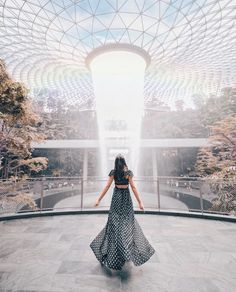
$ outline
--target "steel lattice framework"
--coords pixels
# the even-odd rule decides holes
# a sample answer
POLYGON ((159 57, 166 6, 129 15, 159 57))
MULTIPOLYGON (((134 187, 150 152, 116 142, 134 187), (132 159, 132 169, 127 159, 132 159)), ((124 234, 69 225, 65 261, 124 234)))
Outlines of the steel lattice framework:
POLYGON ((177 99, 185 99, 188 103, 193 93, 206 96, 211 93, 217 94, 220 88, 227 86, 235 86, 236 74, 236 9, 235 0, 97 0, 0 0, 0 57, 5 60, 9 71, 15 79, 25 82, 33 95, 43 88, 57 91, 60 97, 67 101, 71 105, 76 102, 83 103, 94 98, 93 88, 91 75, 85 63, 87 55, 97 48, 109 44, 132 44, 145 50, 151 56, 151 62, 146 72, 144 93, 146 103, 156 97, 170 103, 177 99))

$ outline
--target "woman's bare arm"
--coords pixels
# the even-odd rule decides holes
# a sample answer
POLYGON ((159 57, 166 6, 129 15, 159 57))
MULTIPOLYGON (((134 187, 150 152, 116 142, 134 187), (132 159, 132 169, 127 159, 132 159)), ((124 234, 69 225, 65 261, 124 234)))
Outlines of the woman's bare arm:
POLYGON ((133 192, 137 200, 138 204, 141 204, 142 202, 138 192, 135 184, 132 178, 132 177, 129 176, 129 182, 133 192))
POLYGON ((100 202, 110 187, 110 186, 112 183, 114 176, 110 176, 108 180, 106 185, 100 194, 97 200, 99 202, 100 202))

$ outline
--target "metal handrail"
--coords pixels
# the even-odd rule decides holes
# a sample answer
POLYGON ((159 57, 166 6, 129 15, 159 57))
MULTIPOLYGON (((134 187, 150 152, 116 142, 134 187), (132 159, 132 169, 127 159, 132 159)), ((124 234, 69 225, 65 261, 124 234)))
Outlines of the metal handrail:
MULTIPOLYGON (((27 184, 29 185, 24 185, 22 190, 26 190, 28 191, 33 189, 34 183, 39 181, 41 186, 40 191, 40 205, 39 209, 41 213, 42 212, 49 208, 44 207, 45 191, 45 183, 50 183, 57 182, 56 188, 49 188, 49 184, 47 190, 50 191, 50 190, 63 189, 63 187, 71 187, 72 185, 64 185, 61 183, 76 181, 80 187, 80 210, 83 211, 84 209, 84 203, 85 183, 106 181, 108 179, 100 176, 90 176, 86 178, 82 176, 62 176, 64 177, 40 176, 42 177, 29 178, 24 181, 23 184, 27 184)), ((207 182, 209 180, 196 177, 183 177, 159 176, 155 177, 151 176, 145 176, 135 178, 135 182, 154 182, 156 185, 156 191, 154 188, 154 193, 156 192, 157 200, 157 205, 156 209, 159 211, 164 210, 164 208, 161 204, 161 196, 160 185, 169 185, 164 191, 169 191, 176 192, 176 188, 180 189, 179 193, 185 194, 182 189, 188 190, 189 185, 179 185, 179 183, 207 182), (178 185, 174 185, 177 183, 178 181, 178 185), (170 188, 170 190, 167 189, 170 188)), ((195 191, 196 194, 199 190, 199 197, 198 197, 200 204, 200 209, 189 208, 189 213, 193 210, 200 211, 202 215, 207 212, 208 213, 212 213, 225 214, 225 212, 204 210, 204 200, 201 185, 198 186, 190 189, 195 191)), ((4 185, 8 186, 16 183, 9 180, 0 180, 0 197, 2 189, 4 192, 4 185)), ((222 182, 222 180, 213 180, 218 182, 222 182)), ((6 191, 3 195, 7 196, 6 191)), ((17 193, 17 189, 15 185, 15 190, 17 193)), ((173 206, 172 209, 176 209, 173 206)), ((76 186, 76 190, 78 190, 76 186)))

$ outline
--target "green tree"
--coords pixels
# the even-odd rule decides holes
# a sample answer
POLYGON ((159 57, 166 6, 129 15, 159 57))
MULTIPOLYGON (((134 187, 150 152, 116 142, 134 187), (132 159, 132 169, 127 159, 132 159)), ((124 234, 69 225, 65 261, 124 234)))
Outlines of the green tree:
MULTIPOLYGON (((9 75, 7 74, 4 62, 0 59, 0 159, 0 173, 3 179, 10 179, 14 181, 14 189, 12 190, 8 189, 8 192, 15 196, 15 200, 25 200, 28 204, 30 200, 30 195, 17 192, 17 183, 21 183, 26 177, 30 176, 31 171, 36 172, 47 167, 47 159, 44 157, 31 158, 31 150, 32 152, 31 143, 34 142, 42 142, 46 136, 38 132, 39 125, 41 121, 40 117, 35 113, 32 101, 28 96, 28 91, 24 85, 11 79, 9 75)), ((32 200, 31 201, 31 206, 35 206, 32 200)), ((3 185, 1 189, 5 189, 3 185)))
POLYGON ((201 122, 204 127, 207 127, 225 118, 226 117, 236 113, 236 88, 230 87, 226 87, 221 90, 221 92, 220 96, 211 96, 210 98, 206 99, 201 99, 195 97, 194 101, 197 108, 199 112, 201 122))
POLYGON ((212 191, 218 196, 212 201, 213 205, 211 209, 213 211, 229 212, 232 213, 236 212, 236 114, 231 114, 220 121, 216 122, 211 126, 209 126, 210 130, 210 134, 209 139, 210 147, 201 149, 198 155, 196 166, 196 170, 198 174, 204 177, 209 181, 212 191))

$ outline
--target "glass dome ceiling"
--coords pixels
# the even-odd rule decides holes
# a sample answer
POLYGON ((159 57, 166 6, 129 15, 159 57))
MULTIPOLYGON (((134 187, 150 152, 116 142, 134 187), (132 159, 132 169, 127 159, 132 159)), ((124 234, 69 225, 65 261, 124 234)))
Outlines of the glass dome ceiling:
POLYGON ((94 99, 94 93, 91 74, 86 65, 86 58, 94 49, 111 44, 129 44, 142 48, 150 57, 150 63, 145 74, 144 97, 145 102, 157 98, 171 105, 178 99, 184 100, 187 105, 191 106, 192 94, 200 94, 206 97, 210 94, 218 94, 221 88, 227 86, 235 86, 236 81, 236 28, 235 21, 236 9, 234 0, 158 0, 118 0, 0 0, 0 58, 5 60, 9 72, 17 80, 24 82, 31 89, 31 95, 36 96, 43 90, 54 92, 70 105, 77 103, 82 104, 94 99))

